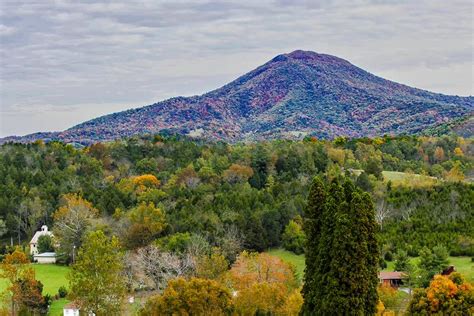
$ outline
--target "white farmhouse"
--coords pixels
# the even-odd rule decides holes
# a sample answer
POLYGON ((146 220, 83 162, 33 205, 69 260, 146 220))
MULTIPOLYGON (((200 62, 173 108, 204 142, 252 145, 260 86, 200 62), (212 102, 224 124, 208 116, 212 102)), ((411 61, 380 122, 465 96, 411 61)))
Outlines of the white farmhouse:
POLYGON ((44 224, 41 228, 41 231, 37 231, 30 242, 30 254, 33 255, 37 255, 38 253, 38 248, 37 250, 39 236, 48 235, 52 238, 53 236, 52 232, 48 231, 48 227, 45 225, 44 224))

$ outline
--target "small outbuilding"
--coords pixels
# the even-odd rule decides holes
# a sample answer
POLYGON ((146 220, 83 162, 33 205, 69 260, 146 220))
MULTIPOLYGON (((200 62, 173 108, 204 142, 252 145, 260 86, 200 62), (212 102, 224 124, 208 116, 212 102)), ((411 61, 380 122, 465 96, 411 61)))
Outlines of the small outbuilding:
POLYGON ((67 304, 66 304, 63 309, 63 316, 78 316, 80 315, 80 311, 78 306, 74 303, 72 302, 67 304))
POLYGON ((36 254, 33 256, 34 260, 34 262, 36 262, 40 264, 47 264, 56 263, 56 256, 55 252, 44 252, 46 253, 36 254))
MULTIPOLYGON (((63 316, 79 316, 81 315, 80 310, 80 308, 76 303, 72 302, 67 304, 63 307, 63 316)), ((89 316, 95 316, 95 314, 94 313, 90 313, 86 315, 89 316)), ((85 315, 84 312, 83 315, 85 315)))
POLYGON ((403 279, 406 278, 406 274, 403 272, 393 271, 395 272, 385 272, 383 271, 379 273, 379 279, 381 284, 390 286, 394 288, 396 288, 400 287, 403 283, 403 279))

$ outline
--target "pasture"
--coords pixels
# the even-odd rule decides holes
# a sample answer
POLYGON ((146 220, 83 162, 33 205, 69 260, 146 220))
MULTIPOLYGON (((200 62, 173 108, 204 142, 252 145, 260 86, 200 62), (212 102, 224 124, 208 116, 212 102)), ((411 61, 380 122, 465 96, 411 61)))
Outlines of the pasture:
MULTIPOLYGON (((63 286, 68 287, 68 282, 66 276, 70 268, 66 266, 63 266, 51 264, 34 264, 30 265, 34 268, 36 274, 36 278, 41 281, 44 287, 43 290, 43 294, 49 294, 53 296, 58 293, 59 287, 63 286)), ((67 299, 60 299, 52 302, 49 315, 62 315, 63 306, 67 303, 67 299)), ((0 282, 0 292, 3 292, 6 288, 8 284, 6 280, 2 279, 0 282)))
MULTIPOLYGON (((474 262, 472 262, 471 258, 466 256, 458 257, 454 257, 450 256, 448 259, 449 261, 449 265, 453 265, 457 272, 461 273, 470 283, 474 282, 474 262)), ((395 261, 390 261, 392 262, 387 262, 387 268, 382 271, 394 271, 394 267, 395 261)), ((417 264, 419 260, 419 257, 411 257, 410 260, 412 264, 417 264)))
MULTIPOLYGON (((284 261, 293 264, 296 268, 300 280, 303 280, 304 274, 305 263, 304 259, 304 255, 297 255, 289 251, 279 248, 275 249, 271 249, 267 251, 270 254, 276 256, 280 258, 284 261)), ((472 262, 470 257, 455 257, 449 256, 449 264, 454 266, 457 272, 460 272, 470 283, 474 282, 474 263, 472 262)), ((393 271, 394 261, 390 262, 387 262, 387 268, 382 271, 393 271)), ((418 257, 413 257, 415 258, 410 258, 411 262, 414 264, 418 263, 419 259, 418 257)))

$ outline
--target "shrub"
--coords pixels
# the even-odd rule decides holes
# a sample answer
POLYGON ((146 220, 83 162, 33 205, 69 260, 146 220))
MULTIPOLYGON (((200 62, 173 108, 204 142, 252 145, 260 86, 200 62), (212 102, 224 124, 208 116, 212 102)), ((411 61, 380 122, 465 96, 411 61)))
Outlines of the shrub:
POLYGON ((387 251, 384 256, 384 258, 385 260, 390 262, 393 261, 393 255, 391 251, 387 251))
POLYGON ((58 290, 58 294, 60 298, 65 298, 67 296, 68 292, 69 291, 65 288, 67 287, 61 286, 58 290))

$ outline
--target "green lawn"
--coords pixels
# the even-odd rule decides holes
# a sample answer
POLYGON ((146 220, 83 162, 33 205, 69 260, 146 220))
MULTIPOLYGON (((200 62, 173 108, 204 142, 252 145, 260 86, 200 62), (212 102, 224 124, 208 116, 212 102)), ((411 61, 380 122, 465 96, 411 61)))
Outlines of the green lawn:
MULTIPOLYGON (((31 264, 36 273, 36 278, 44 284, 43 293, 53 295, 57 294, 59 287, 64 286, 68 287, 68 282, 66 279, 66 275, 69 270, 69 267, 56 265, 52 264, 31 264)), ((6 280, 0 280, 0 293, 4 290, 7 285, 6 280)))
MULTIPOLYGON (((271 249, 267 251, 270 254, 276 256, 280 258, 284 261, 291 263, 296 266, 297 271, 301 281, 304 275, 304 268, 305 266, 304 255, 297 255, 293 253, 280 248, 278 249, 271 249)), ((474 282, 474 263, 472 262, 470 257, 449 257, 449 264, 454 266, 457 272, 460 272, 470 282, 474 282)), ((383 271, 393 271, 394 263, 393 261, 391 262, 387 262, 387 268, 383 271)), ((410 259, 412 263, 417 264, 419 259, 418 257, 410 259)))
POLYGON ((472 283, 474 283, 474 264, 471 259, 470 257, 450 257, 449 260, 451 265, 455 267, 457 272, 459 272, 465 276, 467 280, 471 282, 472 283))
POLYGON ((304 255, 297 255, 292 252, 279 248, 277 249, 271 249, 266 252, 270 254, 280 258, 284 261, 293 264, 296 268, 299 280, 301 281, 303 280, 305 264, 305 260, 304 255))
POLYGON ((36 278, 42 282, 44 286, 43 293, 53 295, 57 294, 59 287, 63 286, 68 287, 68 282, 66 276, 70 268, 66 266, 62 266, 50 264, 36 264, 32 266, 34 266, 36 273, 36 278))
POLYGON ((67 299, 63 298, 58 300, 53 301, 50 307, 48 315, 51 316, 62 316, 63 314, 63 307, 69 302, 67 299))
MULTIPOLYGON (((474 263, 472 262, 470 257, 449 257, 449 264, 454 266, 457 272, 461 273, 469 282, 474 282, 474 263)), ((383 271, 394 271, 394 261, 391 262, 387 262, 387 268, 383 271)), ((417 264, 420 258, 416 257, 414 258, 410 258, 410 260, 413 264, 417 264)))
MULTIPOLYGON (((36 278, 41 281, 44 287, 43 290, 43 294, 49 294, 53 296, 58 293, 59 287, 64 286, 68 287, 68 281, 66 280, 66 276, 70 268, 65 266, 61 266, 52 264, 32 264, 31 266, 33 267, 36 273, 36 278)), ((49 315, 55 316, 62 315, 63 311, 63 306, 69 302, 65 299, 60 299, 52 302, 49 315)), ((0 292, 3 292, 8 284, 6 280, 2 279, 0 281, 0 292)))

